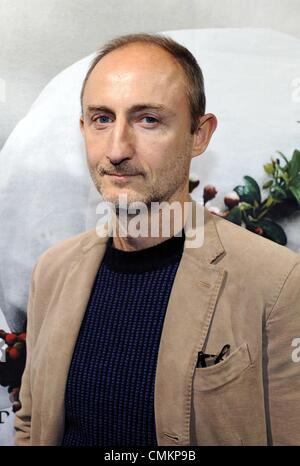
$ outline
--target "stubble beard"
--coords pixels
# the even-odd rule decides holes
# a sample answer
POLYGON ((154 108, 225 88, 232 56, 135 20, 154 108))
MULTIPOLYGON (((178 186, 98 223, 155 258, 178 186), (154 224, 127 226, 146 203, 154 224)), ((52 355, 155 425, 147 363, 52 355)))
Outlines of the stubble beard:
POLYGON ((169 162, 164 171, 164 178, 162 178, 154 185, 147 186, 146 181, 147 177, 142 175, 144 178, 143 183, 148 187, 147 191, 140 193, 136 192, 127 194, 127 207, 124 203, 120 204, 119 196, 122 192, 122 189, 117 195, 112 195, 106 193, 102 183, 104 171, 99 165, 93 168, 88 162, 89 171, 94 184, 97 190, 105 202, 112 204, 117 211, 121 209, 128 209, 129 205, 133 208, 138 209, 140 205, 147 206, 148 210, 150 211, 152 203, 168 202, 173 196, 175 192, 187 182, 188 178, 189 167, 187 163, 189 157, 188 148, 184 152, 177 156, 175 161, 176 165, 176 169, 174 171, 174 163, 169 162), (185 172, 185 176, 181 175, 185 172))

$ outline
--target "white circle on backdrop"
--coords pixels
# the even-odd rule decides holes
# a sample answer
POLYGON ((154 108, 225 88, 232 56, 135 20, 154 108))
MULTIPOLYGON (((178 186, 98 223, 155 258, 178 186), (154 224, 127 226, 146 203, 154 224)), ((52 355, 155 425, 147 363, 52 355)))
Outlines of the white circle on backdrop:
MULTIPOLYGON (((19 331, 24 321, 29 288, 31 270, 38 256, 57 241, 79 233, 96 225, 96 206, 100 198, 90 179, 87 167, 84 145, 79 128, 80 105, 79 98, 82 81, 95 54, 91 54, 63 71, 50 81, 33 104, 28 113, 17 125, 7 140, 0 154, 0 216, 2 220, 0 231, 0 305, 11 329, 19 331)), ((295 121, 300 120, 300 103, 293 97, 295 78, 300 77, 300 40, 277 31, 262 29, 231 29, 171 30, 163 33, 172 37, 188 47, 198 60, 204 74, 207 99, 207 111, 217 115, 218 127, 205 154, 193 159, 190 170, 200 177, 200 186, 192 193, 195 199, 200 200, 204 184, 215 184, 219 194, 212 204, 223 207, 223 196, 235 186, 243 183, 242 175, 251 175, 261 185, 266 178, 262 167, 279 149, 290 157, 294 149, 300 146, 300 125, 295 121)), ((285 226, 291 248, 300 252, 299 219, 285 226)))

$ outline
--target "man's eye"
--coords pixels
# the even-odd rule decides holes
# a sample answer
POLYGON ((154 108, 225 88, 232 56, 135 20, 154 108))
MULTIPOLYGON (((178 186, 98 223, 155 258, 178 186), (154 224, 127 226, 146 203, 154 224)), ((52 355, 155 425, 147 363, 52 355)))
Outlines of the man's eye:
POLYGON ((97 117, 94 121, 99 123, 101 124, 105 124, 111 122, 109 121, 110 119, 111 118, 106 115, 104 115, 97 117))
POLYGON ((156 118, 151 116, 150 116, 143 117, 143 120, 147 120, 146 123, 147 123, 154 124, 152 123, 157 123, 160 121, 156 118))

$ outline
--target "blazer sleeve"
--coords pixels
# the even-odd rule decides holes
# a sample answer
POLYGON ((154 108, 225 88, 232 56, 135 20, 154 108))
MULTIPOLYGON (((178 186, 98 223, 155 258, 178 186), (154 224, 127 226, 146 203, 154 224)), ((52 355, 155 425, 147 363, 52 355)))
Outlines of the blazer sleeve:
MULTIPOLYGON (((297 349, 295 344, 300 337, 300 258, 285 279, 275 303, 269 314, 266 324, 266 336, 264 342, 264 361, 265 407, 268 423, 268 443, 272 445, 300 445, 300 358, 295 358, 297 349)), ((300 356, 300 340, 298 340, 299 352, 300 356)), ((277 284, 269 284, 275 287, 277 284)))
POLYGON ((30 379, 30 371, 32 352, 34 333, 34 275, 35 267, 32 274, 27 310, 26 349, 26 362, 24 371, 22 376, 20 392, 19 396, 21 404, 21 408, 15 413, 14 425, 15 435, 14 441, 16 446, 29 446, 31 443, 31 411, 32 407, 30 379))

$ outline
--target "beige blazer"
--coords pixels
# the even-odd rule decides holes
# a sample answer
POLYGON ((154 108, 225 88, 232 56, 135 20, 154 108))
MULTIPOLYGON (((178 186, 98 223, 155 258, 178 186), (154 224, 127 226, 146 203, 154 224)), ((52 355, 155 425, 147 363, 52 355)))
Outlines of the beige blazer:
MULTIPOLYGON (((289 250, 209 213, 205 207, 204 246, 196 248, 185 248, 175 279, 167 309, 159 349, 155 386, 155 414, 158 444, 162 446, 209 445, 300 445, 300 362, 293 361, 293 340, 300 337, 300 257, 289 250), (223 361, 212 367, 196 368, 197 355, 200 350, 216 354, 224 344, 231 344, 231 352, 223 361)), ((103 256, 107 238, 99 238, 95 230, 91 230, 59 243, 45 252, 37 262, 33 272, 28 307, 28 353, 20 395, 22 407, 15 417, 16 445, 60 445, 64 430, 64 394, 70 361, 96 273, 103 256)))

